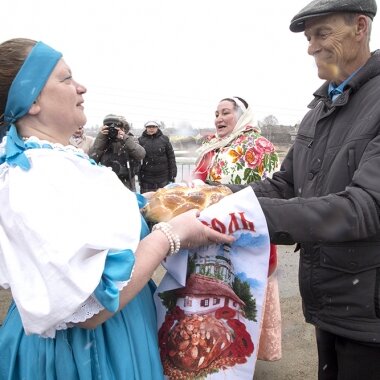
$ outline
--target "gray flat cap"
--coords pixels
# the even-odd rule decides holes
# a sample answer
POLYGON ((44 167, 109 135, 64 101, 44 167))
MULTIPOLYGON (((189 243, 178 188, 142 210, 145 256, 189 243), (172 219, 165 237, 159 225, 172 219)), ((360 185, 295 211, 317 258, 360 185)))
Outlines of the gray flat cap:
POLYGON ((296 15, 291 19, 290 30, 293 32, 301 32, 305 30, 305 20, 316 17, 324 16, 332 13, 343 12, 364 14, 373 19, 377 11, 376 0, 313 0, 296 15))

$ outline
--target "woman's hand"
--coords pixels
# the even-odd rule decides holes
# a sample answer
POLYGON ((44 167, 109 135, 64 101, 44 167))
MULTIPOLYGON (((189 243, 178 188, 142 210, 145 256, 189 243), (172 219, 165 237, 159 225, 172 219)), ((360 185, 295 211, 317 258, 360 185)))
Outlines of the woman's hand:
MULTIPOLYGON (((153 231, 144 238, 140 243, 135 253, 136 260, 133 275, 128 285, 120 291, 120 309, 133 299, 136 295, 149 280, 152 276, 154 271, 166 256, 170 248, 167 238, 164 233, 157 231, 153 231)), ((200 213, 199 210, 193 209, 175 217, 168 222, 172 227, 172 232, 178 235, 181 242, 181 249, 194 248, 211 244, 232 243, 234 240, 233 236, 223 234, 213 230, 202 223, 198 218, 200 213)), ((103 310, 84 322, 77 325, 83 328, 92 329, 114 315, 107 310, 103 310)))
POLYGON ((175 217, 168 222, 172 227, 172 231, 179 236, 181 244, 181 248, 187 249, 188 248, 194 248, 212 244, 231 243, 235 240, 233 236, 220 233, 202 223, 198 218, 200 214, 199 210, 194 209, 186 212, 175 217))

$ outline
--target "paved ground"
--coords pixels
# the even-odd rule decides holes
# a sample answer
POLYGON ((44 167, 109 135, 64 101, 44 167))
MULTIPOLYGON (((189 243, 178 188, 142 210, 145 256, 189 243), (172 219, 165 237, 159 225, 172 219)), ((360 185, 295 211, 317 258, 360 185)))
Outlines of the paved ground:
MULTIPOLYGON (((314 339, 314 331, 312 327, 304 322, 298 288, 297 272, 298 270, 298 254, 293 252, 293 246, 279 246, 279 267, 278 271, 280 290, 282 313, 283 335, 283 358, 276 362, 266 362, 258 361, 257 363, 254 380, 313 380, 317 378, 316 371, 316 347, 314 339)), ((9 292, 0 289, 0 323, 2 320, 10 301, 10 297, 9 292)), ((155 280, 160 279, 163 271, 159 270, 155 274, 155 280)))
POLYGON ((314 337, 314 330, 313 326, 306 324, 304 320, 298 286, 298 253, 293 252, 294 246, 279 246, 279 266, 278 271, 282 317, 283 353, 283 358, 275 362, 267 362, 259 361, 257 362, 254 380, 312 380, 317 379, 317 358, 316 345, 314 337))

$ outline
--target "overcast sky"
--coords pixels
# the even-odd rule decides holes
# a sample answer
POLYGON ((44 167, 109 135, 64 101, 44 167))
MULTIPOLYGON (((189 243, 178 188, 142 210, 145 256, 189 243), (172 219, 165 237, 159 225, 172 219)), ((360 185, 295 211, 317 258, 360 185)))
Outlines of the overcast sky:
MULTIPOLYGON (((88 88, 85 97, 85 109, 88 119, 86 127, 100 124, 107 113, 123 114, 138 129, 149 119, 163 120, 168 126, 185 121, 190 123, 196 128, 213 127, 214 114, 218 101, 224 97, 239 96, 245 98, 252 107, 257 121, 274 114, 281 124, 294 124, 300 121, 312 96, 313 91, 322 83, 318 78, 313 58, 307 55, 307 43, 303 33, 293 34, 288 28, 292 17, 310 1, 304 0, 280 0, 264 1, 242 0, 70 0, 61 1, 49 0, 2 0, 1 40, 24 37, 41 40, 62 52, 66 61, 72 69, 74 78, 88 88)), ((380 48, 380 21, 375 18, 372 35, 371 49, 380 48)))

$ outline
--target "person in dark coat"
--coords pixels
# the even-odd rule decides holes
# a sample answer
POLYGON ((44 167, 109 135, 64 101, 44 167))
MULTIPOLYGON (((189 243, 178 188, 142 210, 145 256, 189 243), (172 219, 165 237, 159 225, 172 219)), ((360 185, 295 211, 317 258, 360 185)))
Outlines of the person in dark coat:
POLYGON ((177 169, 174 151, 171 143, 168 137, 162 133, 159 122, 154 121, 149 121, 144 125, 145 130, 139 138, 138 140, 140 145, 145 148, 146 154, 139 173, 140 192, 142 193, 156 190, 165 186, 171 182, 174 182, 177 175, 177 169))
POLYGON ((99 163, 112 169, 127 188, 135 192, 135 177, 137 174, 137 166, 139 168, 141 161, 145 156, 145 149, 139 145, 135 138, 130 131, 130 126, 126 119, 122 116, 110 114, 103 119, 103 126, 97 136, 93 145, 89 151, 89 156, 99 163))
MULTIPOLYGON (((318 380, 380 380, 380 126, 380 50, 371 52, 369 43, 371 34, 372 21, 378 9, 374 0, 314 0, 300 11, 290 22, 290 31, 303 32, 307 40, 308 52, 315 60, 319 78, 326 81, 314 93, 314 99, 309 105, 309 111, 301 121, 295 141, 282 163, 281 168, 270 178, 250 184, 258 199, 266 218, 271 240, 274 244, 297 244, 296 251, 300 253, 299 280, 305 320, 315 326, 319 360, 318 380)), ((294 85, 300 86, 299 78, 294 85)), ((235 191, 242 187, 236 186, 235 191)))

